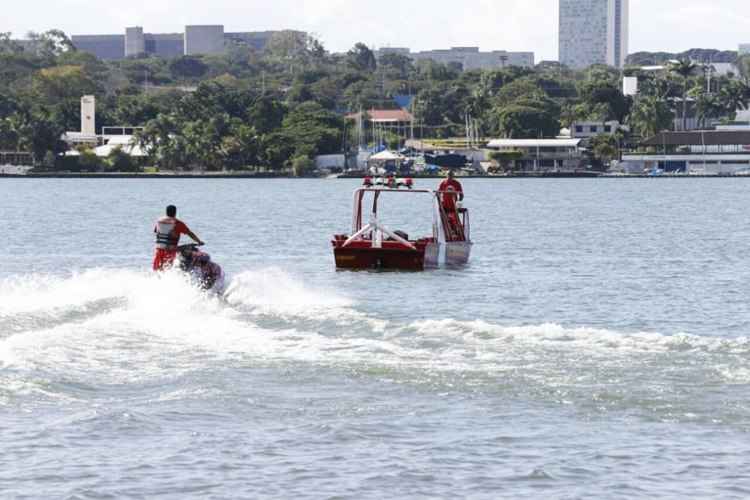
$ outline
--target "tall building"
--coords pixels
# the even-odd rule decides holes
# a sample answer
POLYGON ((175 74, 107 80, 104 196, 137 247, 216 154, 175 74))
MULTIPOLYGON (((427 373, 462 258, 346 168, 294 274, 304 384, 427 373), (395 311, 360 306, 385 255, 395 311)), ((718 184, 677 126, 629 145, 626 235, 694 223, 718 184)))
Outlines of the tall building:
POLYGON ((629 36, 629 0, 559 0, 559 57, 562 64, 577 69, 582 69, 594 64, 604 64, 620 68, 624 66, 628 54, 629 36))

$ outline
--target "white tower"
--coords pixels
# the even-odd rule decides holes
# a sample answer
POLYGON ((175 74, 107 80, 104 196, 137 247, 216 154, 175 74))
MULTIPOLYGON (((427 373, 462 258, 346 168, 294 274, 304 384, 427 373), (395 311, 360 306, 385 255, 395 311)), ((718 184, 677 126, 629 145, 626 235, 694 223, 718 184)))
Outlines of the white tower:
POLYGON ((91 95, 81 97, 81 133, 85 136, 96 136, 96 116, 95 118, 96 111, 95 96, 89 96, 91 95))

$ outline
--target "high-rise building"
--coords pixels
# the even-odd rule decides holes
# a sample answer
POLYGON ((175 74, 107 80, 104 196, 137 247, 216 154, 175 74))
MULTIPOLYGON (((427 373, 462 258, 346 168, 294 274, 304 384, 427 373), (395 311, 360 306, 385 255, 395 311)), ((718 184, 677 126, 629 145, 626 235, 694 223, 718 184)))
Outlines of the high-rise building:
POLYGON ((132 27, 126 28, 125 41, 125 57, 133 57, 142 55, 146 53, 145 37, 144 32, 142 27, 132 27))
POLYGON ((559 0, 559 55, 561 64, 580 70, 594 64, 604 64, 620 68, 624 66, 628 54, 629 30, 629 0, 559 0))

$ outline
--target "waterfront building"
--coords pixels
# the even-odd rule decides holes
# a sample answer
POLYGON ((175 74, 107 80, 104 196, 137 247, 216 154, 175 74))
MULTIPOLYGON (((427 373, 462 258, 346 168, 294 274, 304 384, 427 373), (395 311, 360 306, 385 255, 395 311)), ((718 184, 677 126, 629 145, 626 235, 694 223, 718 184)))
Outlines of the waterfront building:
POLYGON ((506 169, 527 172, 572 172, 582 169, 584 162, 584 155, 581 147, 582 139, 575 138, 567 139, 496 139, 489 142, 487 148, 504 154, 505 158, 500 161, 506 169))
POLYGON ((511 66, 528 67, 533 67, 535 63, 535 54, 531 52, 510 52, 502 50, 483 52, 477 47, 453 47, 449 49, 432 50, 419 52, 413 52, 408 48, 397 47, 393 48, 380 48, 375 55, 379 58, 387 54, 396 54, 408 57, 415 61, 424 60, 430 60, 444 64, 458 64, 466 71, 480 69, 497 69, 511 66))
POLYGON ((629 43, 629 0, 559 0, 559 53, 560 63, 575 69, 583 69, 595 64, 604 64, 620 68, 624 67, 628 53, 629 43))
POLYGON ((698 130, 686 132, 663 132, 642 142, 641 147, 647 152, 633 152, 624 154, 621 164, 622 169, 629 172, 654 172, 679 173, 697 175, 725 175, 750 174, 750 129, 741 127, 722 130, 698 130))
POLYGON ((254 32, 225 32, 222 25, 212 25, 206 26, 192 25, 185 27, 184 33, 175 33, 159 34, 145 33, 143 27, 127 27, 124 34, 94 35, 73 35, 70 40, 78 50, 90 53, 104 60, 119 60, 129 57, 148 55, 166 58, 172 58, 184 55, 218 55, 224 53, 228 45, 235 44, 245 45, 259 51, 264 50, 272 36, 278 32, 274 31, 254 32))

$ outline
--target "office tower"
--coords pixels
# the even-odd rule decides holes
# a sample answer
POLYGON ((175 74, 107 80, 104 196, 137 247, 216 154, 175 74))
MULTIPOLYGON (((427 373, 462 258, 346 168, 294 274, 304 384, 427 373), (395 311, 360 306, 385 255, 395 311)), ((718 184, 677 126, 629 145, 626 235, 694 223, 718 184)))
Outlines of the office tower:
POLYGON ((561 63, 575 69, 582 69, 594 64, 605 64, 620 68, 624 66, 628 53, 629 25, 629 0, 560 0, 559 33, 559 55, 561 63))

